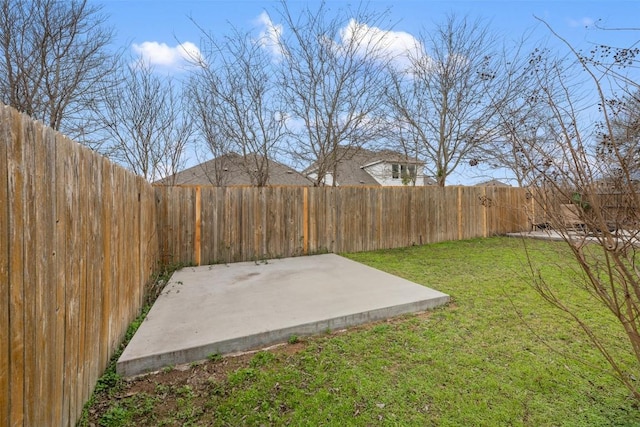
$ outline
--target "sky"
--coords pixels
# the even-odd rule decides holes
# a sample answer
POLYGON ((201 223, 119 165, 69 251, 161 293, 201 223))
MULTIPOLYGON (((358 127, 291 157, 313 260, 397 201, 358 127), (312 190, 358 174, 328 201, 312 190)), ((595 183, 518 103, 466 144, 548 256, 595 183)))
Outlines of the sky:
MULTIPOLYGON (((604 31, 597 28, 640 28, 640 0, 601 1, 577 0, 555 1, 503 0, 488 1, 372 0, 366 3, 370 10, 388 11, 385 28, 379 29, 396 38, 401 45, 423 31, 427 31, 434 22, 442 22, 448 13, 484 20, 496 34, 506 40, 518 40, 525 36, 532 41, 544 40, 552 44, 559 43, 536 17, 542 19, 577 48, 587 49, 596 42, 621 46, 637 43, 638 31, 604 31)), ((278 31, 277 1, 256 0, 89 0, 101 5, 116 36, 114 46, 135 57, 142 57, 161 71, 172 73, 179 78, 186 65, 185 50, 198 55, 201 38, 199 27, 217 36, 229 35, 233 28, 260 33, 278 31)), ((467 184, 492 177, 476 170, 462 170, 450 180, 449 184, 467 184)), ((357 5, 359 1, 326 1, 330 9, 340 9, 351 3, 357 5)), ((307 4, 312 5, 320 2, 289 1, 289 6, 294 10, 307 4)))

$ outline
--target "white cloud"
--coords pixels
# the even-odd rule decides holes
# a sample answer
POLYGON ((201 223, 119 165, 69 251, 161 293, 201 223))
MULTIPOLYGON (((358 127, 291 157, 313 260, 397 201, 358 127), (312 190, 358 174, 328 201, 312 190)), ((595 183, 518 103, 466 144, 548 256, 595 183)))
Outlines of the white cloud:
POLYGON ((360 44, 363 55, 365 50, 373 48, 382 56, 386 58, 390 58, 394 64, 401 69, 405 69, 409 67, 411 63, 411 59, 421 58, 425 55, 423 47, 419 40, 409 33, 400 31, 389 31, 359 23, 352 18, 344 29, 341 30, 342 43, 346 45, 355 38, 360 44))
POLYGON ((203 60, 200 50, 196 45, 190 42, 186 42, 172 47, 166 44, 153 41, 146 41, 140 44, 133 44, 132 49, 136 55, 138 55, 140 61, 146 65, 178 70, 184 68, 193 62, 203 60))
POLYGON ((278 24, 274 24, 270 17, 266 12, 262 12, 256 20, 257 24, 261 28, 258 42, 272 54, 276 58, 281 58, 283 55, 280 44, 280 39, 283 29, 282 25, 278 24))
POLYGON ((569 18, 568 23, 571 28, 586 27, 592 27, 595 22, 595 20, 591 18, 587 17, 581 17, 583 18, 575 19, 570 19, 569 18))
MULTIPOLYGON (((352 18, 347 25, 340 32, 340 38, 339 42, 327 41, 340 50, 354 39, 358 41, 359 49, 362 54, 375 54, 386 59, 391 59, 392 63, 399 69, 410 69, 411 62, 417 58, 425 58, 424 48, 418 39, 409 33, 401 31, 393 31, 385 30, 358 22, 352 18)), ((262 12, 254 21, 260 30, 258 43, 270 52, 276 60, 281 59, 284 55, 280 41, 283 33, 283 25, 274 23, 266 12, 262 12)))

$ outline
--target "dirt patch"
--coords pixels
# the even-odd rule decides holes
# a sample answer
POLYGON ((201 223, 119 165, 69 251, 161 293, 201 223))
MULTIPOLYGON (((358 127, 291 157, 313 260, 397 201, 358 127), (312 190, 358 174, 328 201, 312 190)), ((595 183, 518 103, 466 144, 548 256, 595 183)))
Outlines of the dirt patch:
MULTIPOLYGON (((264 349, 187 364, 180 365, 128 379, 123 379, 114 387, 95 394, 95 400, 88 411, 88 422, 82 425, 99 426, 101 421, 110 417, 109 412, 118 415, 118 406, 122 407, 126 413, 134 417, 126 422, 107 423, 107 425, 157 425, 159 420, 163 420, 163 425, 183 425, 175 416, 188 407, 192 411, 201 411, 200 416, 194 416, 206 424, 208 407, 212 395, 226 393, 225 385, 230 374, 241 369, 252 367, 252 362, 258 352, 270 352, 277 360, 286 360, 300 352, 316 339, 312 337, 304 337, 299 341, 281 344, 264 349)), ((398 324, 406 321, 406 315, 353 327, 346 330, 331 331, 330 335, 336 335, 366 330, 381 324, 398 324)), ((411 316, 420 319, 425 319, 431 316, 431 312, 413 313, 411 316)))
MULTIPOLYGON (((88 410, 88 426, 98 426, 101 418, 117 404, 126 401, 128 405, 135 405, 144 406, 143 399, 153 399, 153 415, 155 419, 161 419, 166 415, 174 413, 182 400, 189 399, 191 407, 198 408, 204 408, 211 393, 215 393, 217 387, 225 381, 230 373, 250 366, 253 358, 258 351, 254 351, 222 357, 214 360, 207 360, 178 366, 128 379, 123 379, 116 388, 96 394, 96 400, 88 410), (140 402, 131 402, 131 398, 140 402)), ((305 340, 294 343, 277 345, 263 350, 272 353, 277 357, 287 358, 303 350, 306 346, 305 340)), ((140 425, 154 425, 150 422, 145 424, 143 416, 138 414, 136 418, 140 425)))

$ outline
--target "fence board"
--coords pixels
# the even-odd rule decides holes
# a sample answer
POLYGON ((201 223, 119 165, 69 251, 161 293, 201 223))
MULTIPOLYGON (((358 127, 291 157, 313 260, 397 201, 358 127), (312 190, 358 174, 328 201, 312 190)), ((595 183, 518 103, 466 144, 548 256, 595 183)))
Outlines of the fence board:
POLYGON ((24 359, 25 343, 25 302, 23 273, 25 260, 23 257, 25 220, 24 203, 26 199, 24 192, 25 173, 23 169, 24 157, 23 150, 24 140, 20 117, 13 113, 11 119, 11 141, 7 143, 8 167, 8 192, 9 224, 9 261, 10 305, 9 309, 10 355, 10 386, 11 390, 10 401, 10 425, 19 425, 24 423, 25 413, 25 403, 24 399, 25 385, 25 363, 24 359))
MULTIPOLYGON (((112 165, 108 162, 104 162, 101 171, 102 175, 101 180, 101 190, 103 202, 101 216, 103 237, 101 250, 102 272, 100 292, 100 304, 101 308, 99 317, 100 321, 100 337, 110 337, 112 333, 111 315, 112 309, 112 290, 114 283, 112 272, 112 247, 115 243, 113 241, 112 224, 114 200, 113 183, 113 174, 112 165)), ((99 357, 99 366, 107 366, 111 352, 109 344, 109 340, 102 339, 100 342, 99 357)))
MULTIPOLYGON (((52 160, 51 155, 51 147, 47 145, 48 141, 44 140, 44 132, 40 131, 33 134, 34 168, 33 196, 37 198, 38 207, 35 211, 34 223, 35 227, 34 238, 33 270, 34 274, 34 296, 33 303, 34 307, 35 323, 33 344, 36 372, 46 372, 49 360, 54 354, 51 338, 52 332, 50 328, 52 307, 50 303, 54 289, 48 285, 51 273, 53 229, 51 218, 53 212, 51 198, 53 193, 50 188, 52 184, 51 169, 52 160)), ((46 408, 52 407, 53 394, 50 388, 51 383, 41 375, 37 375, 33 393, 34 397, 40 396, 34 416, 34 424, 43 425, 49 421, 46 417, 46 408)))
MULTIPOLYGON (((9 310, 10 306, 9 263, 9 238, 4 238, 9 236, 9 203, 0 203, 0 237, 0 261, 0 425, 9 425, 10 418, 10 384, 9 380, 10 374, 10 335, 9 331, 10 323, 9 310)), ((8 201, 8 169, 7 144, 3 141, 10 141, 10 131, 7 127, 10 121, 6 118, 10 111, 6 108, 0 108, 0 201, 8 201)))
MULTIPOLYGON (((37 335, 37 273, 36 268, 23 268, 24 322, 24 361, 25 367, 36 366, 36 369, 25 369, 24 376, 25 381, 24 394, 24 404, 27 409, 32 408, 26 412, 24 421, 26 425, 38 425, 38 413, 36 396, 40 395, 36 357, 38 336, 37 335)), ((23 124, 22 126, 24 138, 22 163, 24 178, 24 188, 23 213, 25 223, 34 225, 30 227, 25 227, 23 231, 23 256, 29 263, 33 263, 37 254, 37 240, 38 226, 35 208, 36 195, 35 190, 35 149, 36 141, 33 127, 29 125, 28 118, 22 117, 23 124)))
POLYGON ((67 218, 66 176, 69 159, 69 153, 70 145, 63 140, 56 137, 55 146, 55 172, 56 176, 55 189, 55 208, 56 224, 55 231, 56 271, 55 278, 56 296, 55 300, 56 306, 55 332, 56 346, 52 379, 61 406, 55 410, 56 418, 60 420, 60 425, 65 426, 72 423, 69 411, 69 402, 68 383, 70 379, 65 377, 66 373, 66 314, 67 310, 66 289, 67 280, 70 276, 68 257, 68 243, 71 235, 67 218))

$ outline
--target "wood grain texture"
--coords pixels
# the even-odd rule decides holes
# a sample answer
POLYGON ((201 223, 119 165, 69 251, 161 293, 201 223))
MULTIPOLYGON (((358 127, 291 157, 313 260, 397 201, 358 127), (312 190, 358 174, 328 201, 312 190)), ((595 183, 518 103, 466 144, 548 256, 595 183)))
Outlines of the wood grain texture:
POLYGON ((23 167, 24 159, 24 139, 21 116, 13 110, 9 119, 11 138, 7 144, 8 190, 9 230, 8 236, 9 246, 9 282, 10 286, 9 303, 10 388, 10 425, 19 425, 24 424, 25 418, 25 340, 25 300, 24 279, 23 275, 25 267, 24 250, 24 239, 25 219, 24 204, 26 197, 24 193, 25 172, 23 167))
MULTIPOLYGON (((75 425, 84 405, 131 321, 139 312, 144 299, 145 284, 159 263, 158 217, 156 213, 155 190, 150 184, 54 131, 6 106, 0 110, 0 287, 0 425, 75 425)), ((183 205, 193 212, 192 200, 187 198, 183 205)), ((194 228, 191 216, 186 227, 194 228)))
MULTIPOLYGON (((10 235, 9 231, 10 219, 8 184, 8 169, 7 144, 0 142, 0 202, 0 237, 0 285, 0 425, 5 426, 10 424, 10 343, 10 284, 9 263, 10 239, 6 238, 10 235)), ((10 141, 10 110, 3 106, 0 110, 0 141, 10 141)))

